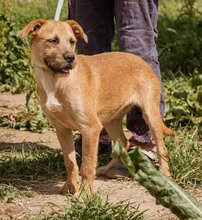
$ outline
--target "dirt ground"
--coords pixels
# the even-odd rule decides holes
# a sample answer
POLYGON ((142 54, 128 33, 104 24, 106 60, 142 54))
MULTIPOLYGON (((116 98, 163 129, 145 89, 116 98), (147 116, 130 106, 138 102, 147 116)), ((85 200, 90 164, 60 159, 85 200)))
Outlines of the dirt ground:
MULTIPOLYGON (((54 179, 44 183, 37 183, 33 188, 34 192, 32 197, 20 197, 15 199, 9 203, 0 203, 0 219, 4 220, 9 219, 27 219, 30 217, 34 217, 40 214, 54 214, 59 212, 59 207, 52 204, 64 205, 68 202, 66 196, 59 195, 59 188, 63 185, 62 181, 54 179)), ((169 210, 160 205, 157 205, 154 198, 149 193, 146 189, 135 182, 131 180, 112 180, 99 178, 95 180, 94 187, 94 191, 99 191, 105 200, 108 195, 109 201, 116 203, 123 200, 127 200, 133 203, 134 206, 139 206, 139 210, 142 211, 148 210, 144 213, 145 219, 152 220, 171 220, 177 219, 169 210)), ((0 128, 0 147, 3 148, 13 144, 22 143, 31 143, 44 144, 52 148, 60 148, 55 134, 50 131, 44 134, 22 131, 6 128, 0 128)), ((22 109, 25 102, 25 95, 21 94, 17 95, 5 94, 0 94, 0 114, 16 114, 21 109, 22 109)), ((201 201, 202 199, 202 194, 201 189, 198 189, 193 192, 201 201)))

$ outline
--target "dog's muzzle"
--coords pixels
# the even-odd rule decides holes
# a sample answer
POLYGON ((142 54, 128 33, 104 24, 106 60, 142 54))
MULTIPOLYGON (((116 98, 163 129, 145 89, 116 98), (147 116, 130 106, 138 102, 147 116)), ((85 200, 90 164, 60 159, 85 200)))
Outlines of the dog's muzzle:
POLYGON ((64 58, 67 63, 72 64, 73 63, 75 59, 75 55, 73 54, 67 54, 69 55, 65 55, 64 58))
POLYGON ((46 64, 51 70, 52 71, 57 74, 64 73, 68 74, 70 70, 74 68, 75 64, 75 55, 72 54, 70 55, 71 54, 64 56, 64 60, 62 64, 58 65, 58 64, 56 65, 50 61, 53 61, 47 58, 48 57, 44 58, 45 65, 46 64))

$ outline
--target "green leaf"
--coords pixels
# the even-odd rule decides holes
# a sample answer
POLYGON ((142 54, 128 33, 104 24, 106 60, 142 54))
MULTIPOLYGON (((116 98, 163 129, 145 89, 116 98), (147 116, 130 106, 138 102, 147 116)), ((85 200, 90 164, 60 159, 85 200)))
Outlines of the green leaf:
POLYGON ((130 158, 130 157, 127 153, 125 149, 125 148, 122 147, 123 145, 122 141, 119 139, 115 142, 114 149, 113 154, 112 152, 113 157, 120 159, 121 159, 121 160, 127 167, 132 176, 134 176, 135 172, 135 168, 133 163, 130 158))
POLYGON ((192 85, 191 83, 192 87, 196 87, 200 85, 202 85, 202 74, 199 74, 195 75, 192 79, 192 83, 191 81, 192 85))
POLYGON ((188 95, 189 94, 185 91, 177 91, 179 92, 175 92, 174 95, 176 98, 181 98, 185 100, 187 99, 188 95))
POLYGON ((171 179, 165 176, 154 167, 147 157, 142 154, 138 147, 132 151, 128 153, 120 149, 122 144, 119 140, 115 149, 116 153, 123 162, 128 168, 129 172, 134 176, 135 176, 136 180, 140 182, 143 186, 147 188, 151 195, 155 196, 158 201, 163 205, 168 208, 170 208, 172 212, 182 219, 191 219, 195 220, 198 219, 202 219, 202 204, 197 201, 194 197, 190 195, 179 186, 171 179), (131 169, 131 164, 133 164, 135 168, 131 169))
POLYGON ((197 96, 197 100, 201 106, 202 104, 202 86, 200 86, 199 89, 197 96))
POLYGON ((182 107, 184 106, 180 106, 172 109, 172 114, 176 117, 181 117, 183 115, 189 115, 189 112, 182 107))

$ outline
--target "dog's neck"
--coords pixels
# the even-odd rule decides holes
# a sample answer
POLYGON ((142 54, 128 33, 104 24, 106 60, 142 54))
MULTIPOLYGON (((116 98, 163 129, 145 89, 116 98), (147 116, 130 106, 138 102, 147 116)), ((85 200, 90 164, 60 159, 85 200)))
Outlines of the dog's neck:
POLYGON ((39 85, 40 83, 40 87, 42 87, 45 93, 47 98, 46 101, 45 106, 50 110, 54 107, 60 108, 61 106, 61 105, 58 100, 55 94, 56 94, 56 88, 55 84, 56 82, 54 79, 54 75, 51 70, 47 67, 41 67, 37 65, 33 64, 34 71, 36 76, 36 80, 39 85))
POLYGON ((51 71, 49 67, 44 66, 40 66, 36 64, 33 63, 32 66, 33 64, 33 68, 35 72, 35 73, 40 72, 50 72, 51 74, 51 71))

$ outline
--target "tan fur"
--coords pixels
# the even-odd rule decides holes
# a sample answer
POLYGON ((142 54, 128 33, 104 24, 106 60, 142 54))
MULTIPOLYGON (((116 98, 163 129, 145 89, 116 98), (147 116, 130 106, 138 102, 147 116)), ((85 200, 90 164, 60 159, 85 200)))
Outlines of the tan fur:
POLYGON ((66 73, 61 70, 67 64, 64 59, 64 55, 75 54, 75 44, 76 38, 81 38, 87 42, 87 37, 80 26, 74 21, 53 21, 38 19, 30 23, 22 30, 20 34, 23 39, 29 34, 33 36, 30 44, 31 50, 31 57, 36 76, 36 80, 42 108, 50 122, 55 126, 57 135, 63 151, 65 164, 68 174, 68 178, 63 188, 63 192, 69 191, 74 193, 80 189, 80 181, 78 169, 76 162, 75 151, 72 134, 72 130, 77 130, 81 132, 83 138, 82 149, 83 153, 80 173, 84 184, 91 186, 95 177, 95 172, 97 160, 97 150, 99 134, 103 125, 114 142, 118 137, 123 141, 126 148, 128 148, 128 142, 123 132, 122 125, 122 120, 127 111, 135 105, 139 106, 142 109, 143 115, 155 139, 160 166, 160 171, 166 175, 170 175, 167 156, 167 150, 164 144, 163 138, 163 134, 170 135, 174 135, 173 131, 165 126, 161 118, 159 110, 160 100, 160 84, 158 79, 148 64, 138 57, 128 53, 118 52, 105 53, 92 56, 77 55, 68 72, 66 73), (51 42, 54 37, 58 39, 58 43, 51 42), (57 69, 59 71, 53 71, 52 66, 57 69))

